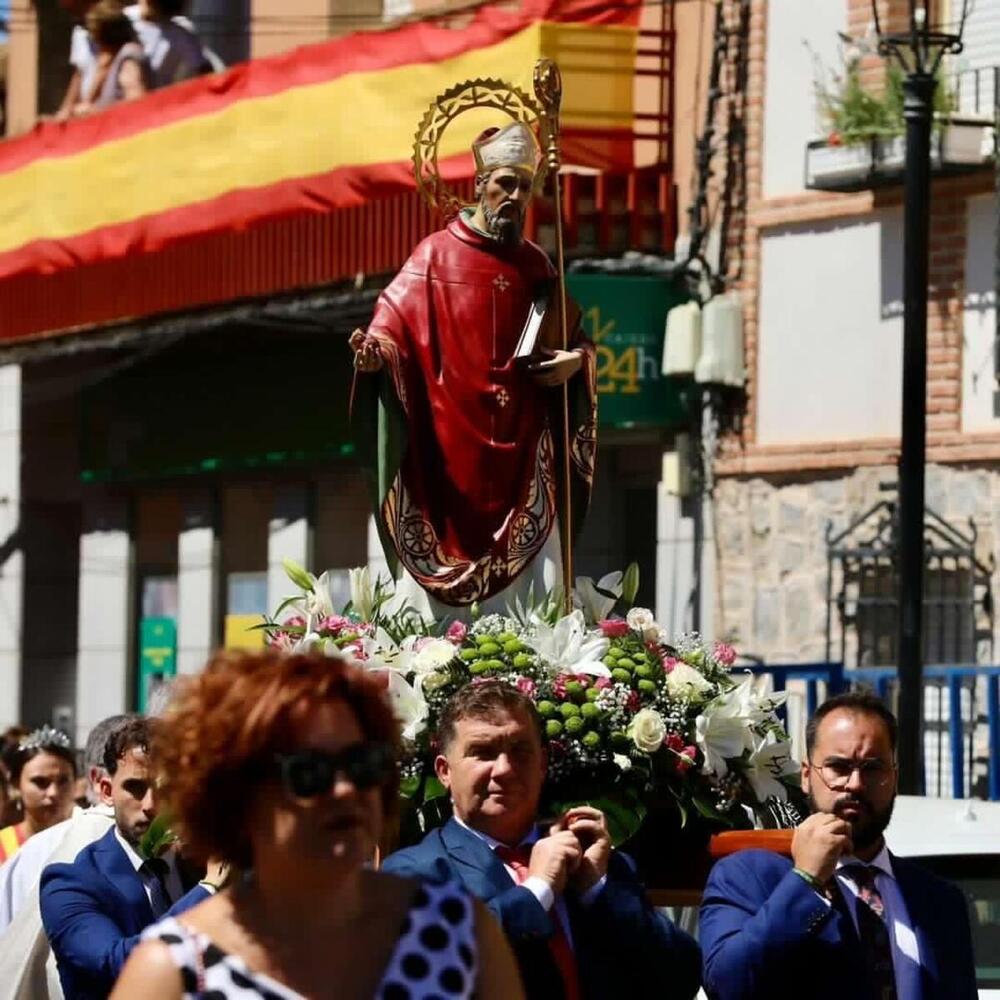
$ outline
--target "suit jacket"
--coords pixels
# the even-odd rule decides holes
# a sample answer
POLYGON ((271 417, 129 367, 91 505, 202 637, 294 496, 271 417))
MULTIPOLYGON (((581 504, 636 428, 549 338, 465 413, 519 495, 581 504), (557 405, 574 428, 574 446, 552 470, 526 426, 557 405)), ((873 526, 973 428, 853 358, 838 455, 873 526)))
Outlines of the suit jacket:
MULTIPOLYGON (((40 900, 42 920, 56 959, 66 1000, 87 1000, 107 997, 131 951, 139 941, 140 933, 155 920, 143 883, 118 841, 113 827, 103 837, 80 851, 73 863, 49 865, 41 878, 40 900)), ((205 887, 195 886, 169 910, 169 915, 177 915, 207 898, 209 894, 205 887)))
MULTIPOLYGON (((29 893, 26 889, 23 901, 17 899, 18 909, 9 925, 0 935, 0 1000, 64 1000, 54 957, 42 924, 39 901, 39 882, 37 876, 29 893)), ((46 865, 73 861, 82 848, 96 841, 115 825, 113 817, 105 814, 99 806, 77 814, 67 822, 58 846, 38 867, 38 877, 46 865)), ((30 839, 26 847, 30 847, 49 831, 44 831, 30 839)), ((18 862, 25 853, 23 848, 11 861, 18 862)))
MULTIPOLYGON (((650 991, 662 1000, 695 997, 700 982, 700 956, 697 943, 649 905, 643 889, 626 857, 613 851, 605 886, 591 903, 585 907, 569 892, 565 897, 582 992, 587 1000, 621 997, 623 990, 641 996, 650 991)), ((515 884, 501 861, 485 842, 453 820, 428 834, 420 844, 389 856, 382 870, 437 882, 451 879, 462 883, 468 891, 486 904, 500 922, 515 952, 528 1000, 559 1000, 563 995, 562 981, 547 944, 554 930, 553 916, 543 908, 531 891, 515 884)))
MULTIPOLYGON (((701 904, 699 933, 704 959, 703 977, 707 994, 714 1000, 743 1000, 802 996, 805 983, 810 1000, 866 1000, 870 996, 857 931, 839 891, 830 906, 793 870, 791 859, 768 851, 748 849, 721 860, 712 869, 701 904)), ((892 867, 918 941, 921 964, 921 996, 900 996, 900 1000, 973 1000, 977 995, 971 933, 966 902, 960 890, 908 861, 892 856, 892 867)))

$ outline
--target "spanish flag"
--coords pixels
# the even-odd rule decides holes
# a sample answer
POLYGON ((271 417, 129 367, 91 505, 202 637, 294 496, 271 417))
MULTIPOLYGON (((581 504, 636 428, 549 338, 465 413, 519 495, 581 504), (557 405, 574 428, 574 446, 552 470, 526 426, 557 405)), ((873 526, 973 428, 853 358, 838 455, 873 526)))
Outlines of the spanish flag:
MULTIPOLYGON (((416 128, 434 97, 461 81, 485 77, 513 83, 530 95, 533 66, 542 55, 556 59, 564 76, 564 161, 598 169, 627 169, 631 163, 638 4, 609 5, 598 0, 522 0, 517 8, 483 5, 456 27, 443 20, 408 23, 392 30, 359 33, 238 65, 223 73, 191 81, 67 124, 42 123, 30 133, 0 145, 0 288, 14 277, 46 276, 161 251, 175 241, 240 230, 265 220, 324 213, 413 189, 412 153, 416 128)), ((441 172, 449 179, 472 175, 469 143, 482 126, 506 120, 502 113, 482 110, 464 115, 443 133, 439 150, 441 172)), ((10 326, 0 316, 0 340, 25 333, 10 326)))

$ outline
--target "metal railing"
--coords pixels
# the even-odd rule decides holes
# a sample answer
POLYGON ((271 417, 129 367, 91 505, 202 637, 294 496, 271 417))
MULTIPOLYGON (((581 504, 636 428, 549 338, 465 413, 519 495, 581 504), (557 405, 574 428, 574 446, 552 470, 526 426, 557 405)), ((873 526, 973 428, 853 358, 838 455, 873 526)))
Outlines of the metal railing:
MULTIPOLYGON (((1000 800, 1000 666, 960 665, 929 665, 924 667, 925 711, 924 751, 924 794, 931 788, 939 795, 945 795, 948 784, 953 798, 973 797, 974 792, 995 801, 1000 800), (976 769, 985 770, 984 781, 976 788, 976 769), (935 710, 927 711, 928 692, 935 710)), ((827 697, 852 687, 867 686, 892 707, 898 689, 896 667, 845 668, 839 661, 799 664, 754 664, 744 668, 756 676, 770 677, 775 692, 787 691, 790 682, 804 682, 804 716, 792 737, 800 739, 804 724, 820 704, 821 684, 827 697)), ((781 720, 787 724, 787 707, 779 709, 781 720)))

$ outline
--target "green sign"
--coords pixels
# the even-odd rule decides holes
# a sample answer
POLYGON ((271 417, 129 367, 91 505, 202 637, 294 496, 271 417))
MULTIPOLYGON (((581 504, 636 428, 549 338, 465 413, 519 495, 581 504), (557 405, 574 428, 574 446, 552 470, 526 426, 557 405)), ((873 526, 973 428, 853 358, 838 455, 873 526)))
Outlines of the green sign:
POLYGON ((583 332, 596 344, 599 426, 606 428, 681 427, 689 422, 687 404, 683 395, 686 382, 662 376, 661 371, 666 314, 672 307, 687 300, 689 296, 672 281, 662 276, 603 274, 567 274, 567 292, 581 308, 583 332))
POLYGON ((146 711, 152 694, 164 680, 176 674, 176 620, 169 617, 153 617, 140 620, 138 704, 138 709, 141 713, 146 711))

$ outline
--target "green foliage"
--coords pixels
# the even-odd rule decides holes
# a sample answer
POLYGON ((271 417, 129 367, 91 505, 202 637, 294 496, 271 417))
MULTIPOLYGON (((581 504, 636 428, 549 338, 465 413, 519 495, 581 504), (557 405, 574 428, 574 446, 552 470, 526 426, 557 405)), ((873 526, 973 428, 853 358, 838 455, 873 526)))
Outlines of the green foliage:
MULTIPOLYGON (((827 73, 814 53, 816 77, 815 88, 818 109, 824 129, 833 144, 855 145, 902 136, 905 132, 903 83, 905 76, 898 65, 887 63, 883 87, 866 87, 861 80, 861 61, 865 51, 857 48, 852 54, 842 53, 844 67, 841 73, 827 73)), ((957 106, 956 96, 949 88, 939 70, 934 101, 934 121, 936 130, 942 129, 957 106)))
POLYGON ((172 819, 164 812, 160 812, 152 822, 140 841, 138 847, 140 855, 146 859, 157 858, 169 848, 177 839, 170 826, 172 819))

